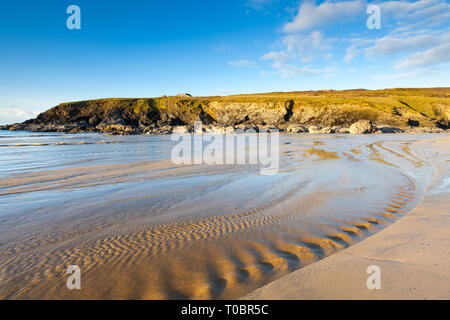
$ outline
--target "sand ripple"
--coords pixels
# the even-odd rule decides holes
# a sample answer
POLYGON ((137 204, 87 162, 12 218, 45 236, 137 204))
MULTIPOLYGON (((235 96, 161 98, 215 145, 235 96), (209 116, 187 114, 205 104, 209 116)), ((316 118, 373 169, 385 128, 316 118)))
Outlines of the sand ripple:
POLYGON ((20 194, 32 197, 32 209, 0 217, 0 228, 10 228, 0 238, 0 298, 14 299, 45 298, 209 299, 238 298, 268 282, 350 246, 402 217, 420 200, 422 190, 419 181, 399 168, 407 163, 407 171, 425 167, 426 162, 412 153, 407 142, 377 141, 361 145, 348 145, 345 150, 327 149, 327 141, 311 144, 295 140, 287 145, 279 177, 266 178, 267 188, 252 184, 260 179, 257 175, 258 170, 242 167, 175 167, 168 161, 130 163, 125 166, 116 164, 16 174, 0 183, 0 205, 8 205, 20 194), (66 267, 75 264, 82 269, 82 291, 70 291, 65 287, 66 267), (66 203, 75 207, 65 207, 58 197, 46 207, 35 206, 36 200, 58 191, 67 194, 66 203), (369 167, 378 171, 381 180, 391 178, 385 186, 364 176, 369 167), (86 203, 69 202, 74 197, 84 198, 86 203), (89 197, 89 192, 98 192, 104 198, 89 197), (56 210, 47 218, 49 208, 56 210), (242 181, 242 187, 235 186, 236 181, 242 181), (355 163, 368 166, 354 168, 355 163), (330 168, 339 169, 331 175, 330 168), (41 214, 41 221, 33 216, 41 214), (40 229, 32 226, 36 222, 40 229))

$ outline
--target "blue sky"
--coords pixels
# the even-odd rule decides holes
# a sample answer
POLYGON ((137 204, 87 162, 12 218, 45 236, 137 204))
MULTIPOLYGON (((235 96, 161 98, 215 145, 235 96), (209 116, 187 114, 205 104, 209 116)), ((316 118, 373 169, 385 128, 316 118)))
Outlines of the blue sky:
POLYGON ((448 86, 450 78, 450 3, 442 0, 394 1, 368 1, 360 0, 338 1, 238 0, 143 0, 111 1, 89 0, 25 1, 17 0, 2 3, 0 14, 0 124, 22 121, 62 102, 109 97, 150 97, 188 92, 198 96, 297 90, 448 86), (67 7, 74 4, 81 8, 81 30, 70 30, 66 27, 67 7), (371 4, 379 5, 381 18, 381 29, 368 29, 366 7, 371 4))

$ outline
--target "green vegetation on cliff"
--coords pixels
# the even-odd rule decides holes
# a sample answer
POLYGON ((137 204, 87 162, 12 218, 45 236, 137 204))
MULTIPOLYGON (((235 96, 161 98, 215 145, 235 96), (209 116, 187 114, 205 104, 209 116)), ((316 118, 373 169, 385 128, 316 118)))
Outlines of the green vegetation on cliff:
POLYGON ((281 126, 287 123, 296 123, 304 125, 331 126, 348 126, 359 120, 369 120, 379 124, 398 127, 406 127, 411 125, 433 127, 433 126, 448 127, 450 118, 450 88, 430 88, 426 89, 345 90, 341 91, 328 90, 236 95, 220 97, 171 97, 149 98, 113 98, 63 103, 41 114, 37 117, 11 129, 26 129, 39 131, 70 130, 105 131, 105 128, 127 128, 142 132, 142 128, 183 125, 190 125, 195 121, 202 121, 209 124, 281 126))

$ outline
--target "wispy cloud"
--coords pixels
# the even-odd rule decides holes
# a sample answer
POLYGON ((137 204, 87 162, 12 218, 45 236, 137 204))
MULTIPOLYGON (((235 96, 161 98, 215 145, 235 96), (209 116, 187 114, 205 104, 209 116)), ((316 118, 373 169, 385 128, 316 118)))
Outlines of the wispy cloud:
MULTIPOLYGON (((310 66, 309 64, 316 60, 330 60, 333 56, 333 44, 339 40, 332 37, 326 37, 322 30, 317 29, 346 18, 350 19, 364 12, 364 2, 361 0, 354 0, 336 3, 328 1, 318 5, 311 1, 303 2, 299 7, 297 14, 292 21, 285 24, 282 29, 284 34, 277 43, 278 49, 267 53, 262 56, 261 60, 272 61, 271 66, 278 71, 274 72, 284 77, 291 77, 297 75, 315 75, 322 74, 326 76, 331 76, 337 71, 335 67, 331 66, 320 68, 310 66)), ((349 61, 360 51, 354 47, 352 52, 349 48, 347 60, 349 61)))
POLYGON ((394 67, 397 69, 412 68, 421 67, 425 67, 450 62, 450 43, 445 43, 432 48, 425 51, 412 54, 405 57, 401 59, 399 63, 394 67))
POLYGON ((371 55, 378 56, 382 56, 391 55, 404 52, 413 52, 418 50, 430 48, 437 45, 442 43, 446 43, 450 42, 450 33, 448 33, 435 35, 431 34, 421 34, 409 36, 407 35, 400 35, 394 36, 390 35, 375 40, 374 45, 369 47, 365 49, 366 54, 371 55))
POLYGON ((395 1, 389 1, 380 3, 382 10, 383 17, 388 21, 395 21, 395 28, 387 35, 364 42, 358 49, 362 51, 369 57, 386 57, 393 56, 396 60, 393 67, 397 69, 404 69, 430 66, 445 63, 449 61, 450 28, 440 27, 435 26, 445 25, 450 16, 450 5, 441 0, 422 0, 417 2, 395 1), (426 28, 422 27, 423 21, 427 21, 426 28))
POLYGON ((228 51, 232 49, 232 47, 226 43, 224 42, 218 42, 212 46, 212 49, 215 51, 228 51))
MULTIPOLYGON (((304 66, 300 67, 295 65, 278 62, 274 62, 273 67, 278 70, 273 73, 281 75, 284 78, 288 78, 299 75, 319 75, 321 74, 327 76, 331 76, 336 74, 340 70, 335 67, 317 68, 313 68, 309 66, 304 66)), ((261 72, 261 74, 266 74, 269 72, 261 72)))
MULTIPOLYGON (((265 70, 259 74, 275 73, 285 77, 300 75, 321 75, 328 77, 336 73, 336 58, 350 65, 357 56, 362 57, 354 63, 361 63, 365 58, 372 71, 381 66, 390 68, 405 69, 430 66, 445 63, 450 60, 449 46, 450 40, 450 30, 448 24, 450 16, 450 5, 444 0, 428 0, 408 1, 404 0, 386 1, 349 0, 345 1, 326 0, 320 3, 312 0, 307 0, 300 3, 291 20, 281 26, 281 36, 272 46, 272 50, 262 55, 259 60, 269 62, 273 72, 265 70), (381 10, 382 30, 369 30, 366 26, 367 13, 366 9, 369 4, 377 4, 381 10), (336 36, 340 33, 336 28, 344 30, 352 28, 349 38, 336 36)), ((386 76, 390 80, 406 78, 415 74, 414 70, 386 76)), ((248 64, 247 60, 236 62, 236 66, 244 66, 248 64)))
POLYGON ((309 34, 303 35, 290 34, 285 36, 281 39, 281 50, 268 52, 261 57, 262 60, 272 60, 274 64, 279 63, 298 60, 303 63, 310 62, 317 58, 330 58, 331 43, 335 40, 331 38, 325 38, 320 31, 314 31, 309 34))
POLYGON ((418 76, 421 73, 415 72, 411 72, 407 73, 402 73, 385 75, 379 74, 374 76, 373 79, 376 80, 383 80, 381 81, 390 80, 394 80, 406 78, 410 78, 418 76))
POLYGON ((230 65, 234 67, 254 67, 256 66, 256 62, 249 60, 237 60, 235 61, 230 61, 229 64, 230 65))
POLYGON ((268 7, 267 6, 276 1, 277 0, 247 0, 246 2, 246 6, 252 9, 257 10, 264 10, 268 7))
POLYGON ((418 1, 385 1, 378 3, 381 9, 384 23, 396 25, 398 27, 405 27, 408 29, 412 27, 417 28, 421 26, 426 26, 428 27, 437 25, 443 23, 450 15, 450 5, 444 0, 420 0, 418 1))
POLYGON ((17 122, 21 122, 35 117, 41 112, 37 111, 27 111, 17 107, 13 106, 11 107, 0 107, 0 124, 9 124, 17 122))
POLYGON ((358 56, 361 51, 362 50, 357 49, 355 45, 352 45, 346 49, 346 53, 344 58, 344 62, 349 62, 355 58, 357 56, 358 56))
POLYGON ((284 26, 283 31, 289 33, 308 30, 326 25, 329 25, 334 22, 342 22, 342 19, 353 19, 354 17, 362 14, 364 10, 364 2, 360 0, 356 0, 354 1, 347 1, 332 3, 334 2, 325 2, 317 6, 314 2, 310 1, 303 2, 300 6, 298 13, 294 20, 284 26))
POLYGON ((351 52, 358 50, 365 53, 367 57, 380 57, 397 56, 403 54, 410 54, 411 56, 401 58, 401 63, 396 64, 399 67, 406 68, 418 64, 418 59, 424 59, 423 65, 429 65, 429 61, 435 61, 436 63, 445 62, 444 58, 428 57, 426 55, 437 55, 442 49, 433 49, 441 44, 450 42, 450 29, 441 27, 450 19, 450 5, 444 0, 421 0, 417 1, 386 1, 377 3, 381 9, 383 29, 392 29, 388 34, 380 37, 361 39, 351 39, 352 45, 346 49, 351 52), (409 60, 414 59, 414 64, 409 60))

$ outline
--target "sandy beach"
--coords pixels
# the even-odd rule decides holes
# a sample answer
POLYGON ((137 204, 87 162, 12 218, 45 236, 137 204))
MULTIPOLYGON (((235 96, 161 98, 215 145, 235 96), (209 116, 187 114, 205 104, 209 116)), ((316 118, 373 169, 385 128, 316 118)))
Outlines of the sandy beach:
POLYGON ((449 136, 440 135, 282 135, 279 142, 280 168, 276 174, 262 175, 258 167, 250 165, 177 165, 170 161, 170 137, 127 136, 119 137, 96 134, 42 134, 18 133, 1 137, 0 224, 0 295, 1 299, 233 299, 247 297, 274 299, 367 297, 388 292, 386 298, 418 297, 448 297, 448 193, 447 169, 449 136), (382 271, 383 290, 377 292, 365 290, 367 264, 379 264, 382 271), (81 290, 67 290, 67 267, 77 265, 81 271, 81 290), (396 278, 405 277, 410 281, 404 288, 396 278))
POLYGON ((421 154, 434 164, 435 170, 434 178, 428 186, 421 203, 404 217, 385 229, 349 248, 290 274, 259 289, 244 297, 244 299, 450 299, 450 186, 449 182, 450 136, 434 138, 418 142, 414 147, 417 153, 421 154), (378 265, 381 271, 381 289, 369 290, 365 284, 369 275, 365 272, 370 265, 378 265))

